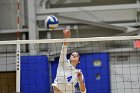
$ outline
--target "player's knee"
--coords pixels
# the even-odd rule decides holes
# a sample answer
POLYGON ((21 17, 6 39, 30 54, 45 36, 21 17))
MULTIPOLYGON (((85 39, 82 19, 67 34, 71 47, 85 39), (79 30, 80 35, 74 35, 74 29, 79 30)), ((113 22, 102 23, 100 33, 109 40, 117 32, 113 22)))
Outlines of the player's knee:
POLYGON ((54 92, 55 93, 62 93, 58 88, 54 86, 53 88, 54 92))

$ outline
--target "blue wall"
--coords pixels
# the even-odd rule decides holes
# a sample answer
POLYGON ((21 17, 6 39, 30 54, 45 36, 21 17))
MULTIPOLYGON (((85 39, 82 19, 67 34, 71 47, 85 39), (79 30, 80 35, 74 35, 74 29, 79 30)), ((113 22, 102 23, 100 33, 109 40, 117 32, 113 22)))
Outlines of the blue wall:
MULTIPOLYGON (((87 93, 110 93, 110 66, 109 62, 110 58, 108 53, 92 53, 88 54, 81 54, 80 57, 80 64, 76 67, 81 69, 84 75, 85 79, 85 81, 87 89, 87 93), (93 62, 97 60, 100 60, 101 62, 101 66, 94 66, 93 62), (96 75, 100 75, 100 79, 98 79, 97 80, 96 75)), ((56 75, 57 65, 58 67, 58 62, 59 58, 56 58, 54 62, 53 60, 51 63, 52 76, 53 80, 51 81, 53 81, 56 75)))
POLYGON ((21 93, 50 93, 50 84, 49 71, 48 58, 45 56, 22 56, 21 59, 21 93))
POLYGON ((87 93, 110 93, 110 68, 109 59, 110 61, 109 54, 107 53, 95 53, 91 54, 82 54, 81 57, 80 61, 81 61, 78 67, 82 70, 83 73, 85 78, 85 82, 87 87, 87 93), (101 62, 101 66, 95 66, 94 63, 96 60, 100 60, 101 62), (98 79, 97 80, 96 75, 100 75, 100 79, 98 79))

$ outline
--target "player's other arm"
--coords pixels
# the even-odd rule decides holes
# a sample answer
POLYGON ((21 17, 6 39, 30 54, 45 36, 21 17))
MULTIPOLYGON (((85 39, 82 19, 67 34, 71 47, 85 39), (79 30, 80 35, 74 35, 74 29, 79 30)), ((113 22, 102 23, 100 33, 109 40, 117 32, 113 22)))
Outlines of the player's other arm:
POLYGON ((83 76, 81 72, 78 72, 77 77, 78 75, 79 85, 81 93, 86 93, 86 88, 85 84, 83 80, 83 76))

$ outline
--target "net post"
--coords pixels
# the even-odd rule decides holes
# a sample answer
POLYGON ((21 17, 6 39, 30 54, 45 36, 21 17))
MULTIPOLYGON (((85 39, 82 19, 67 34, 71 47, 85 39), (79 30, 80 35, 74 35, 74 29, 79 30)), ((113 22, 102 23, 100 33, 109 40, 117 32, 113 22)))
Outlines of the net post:
POLYGON ((16 93, 20 93, 20 43, 17 43, 16 46, 16 93))

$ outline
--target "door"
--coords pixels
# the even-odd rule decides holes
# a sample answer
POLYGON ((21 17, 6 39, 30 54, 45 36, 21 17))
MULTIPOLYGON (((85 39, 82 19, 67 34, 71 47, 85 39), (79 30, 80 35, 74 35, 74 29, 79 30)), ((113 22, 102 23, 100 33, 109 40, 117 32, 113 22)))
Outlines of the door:
POLYGON ((16 72, 0 72, 0 93, 16 93, 16 72))

